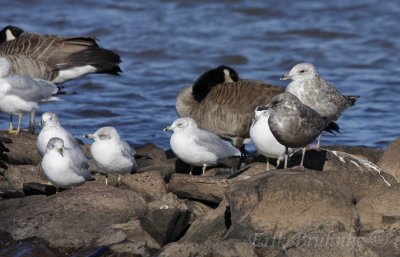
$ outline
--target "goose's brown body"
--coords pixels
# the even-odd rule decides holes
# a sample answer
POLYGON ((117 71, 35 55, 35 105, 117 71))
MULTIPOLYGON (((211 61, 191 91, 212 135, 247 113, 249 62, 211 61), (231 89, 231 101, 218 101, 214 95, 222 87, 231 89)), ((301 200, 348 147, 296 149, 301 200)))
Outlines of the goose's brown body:
POLYGON ((202 128, 212 132, 224 138, 228 138, 233 140, 236 147, 242 147, 243 141, 249 137, 249 131, 254 113, 255 108, 260 105, 267 105, 273 97, 278 94, 284 92, 284 88, 273 86, 260 81, 250 80, 240 80, 236 82, 227 82, 215 85, 211 88, 206 96, 201 101, 197 101, 193 95, 192 86, 188 86, 182 89, 177 96, 176 107, 179 116, 184 117, 192 117, 198 124, 202 128))

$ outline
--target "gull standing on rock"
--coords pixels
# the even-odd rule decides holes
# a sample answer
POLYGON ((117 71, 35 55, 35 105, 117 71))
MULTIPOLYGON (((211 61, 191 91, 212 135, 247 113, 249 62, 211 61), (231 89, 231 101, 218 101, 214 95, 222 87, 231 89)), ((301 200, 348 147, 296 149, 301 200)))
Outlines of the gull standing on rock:
POLYGON ((44 174, 51 183, 55 185, 58 191, 58 187, 64 188, 68 188, 84 184, 86 181, 91 180, 91 175, 88 169, 88 164, 80 159, 74 157, 76 156, 75 149, 70 149, 65 147, 62 139, 58 138, 51 138, 48 143, 46 148, 46 152, 42 159, 41 164, 42 169, 44 174))
POLYGON ((274 97, 268 106, 271 110, 270 116, 268 122, 271 131, 273 135, 279 143, 285 146, 285 163, 284 167, 287 168, 287 163, 289 148, 298 148, 302 147, 302 155, 300 167, 303 167, 303 164, 305 152, 305 147, 319 136, 326 126, 326 120, 321 117, 318 113, 308 106, 304 104, 293 94, 285 92, 274 97))
POLYGON ((272 97, 280 93, 284 92, 284 88, 278 87, 256 80, 239 79, 238 73, 230 67, 222 65, 216 68, 206 71, 191 85, 183 88, 176 97, 176 110, 180 117, 190 117, 194 119, 199 127, 216 134, 223 138, 232 140, 234 145, 239 149, 244 150, 243 145, 250 137, 249 132, 255 108, 260 105, 268 104, 272 97))
POLYGON ((118 174, 118 184, 120 187, 121 175, 128 174, 137 169, 138 168, 136 163, 135 156, 136 152, 130 147, 128 143, 121 139, 117 130, 113 127, 102 127, 93 134, 86 134, 85 137, 93 139, 95 142, 91 146, 90 151, 93 158, 96 164, 101 168, 105 170, 106 174, 106 185, 108 185, 108 173, 114 174, 118 174))
POLYGON ((228 142, 223 140, 215 134, 199 128, 195 120, 189 117, 182 117, 184 118, 179 118, 173 122, 171 126, 165 128, 164 131, 173 130, 174 132, 171 137, 170 144, 173 151, 181 160, 191 165, 192 165, 190 173, 192 175, 193 165, 202 167, 202 173, 204 176, 207 166, 212 166, 217 164, 218 160, 233 156, 241 156, 241 152, 231 144, 228 142))
POLYGON ((60 100, 54 96, 60 92, 60 88, 50 82, 39 79, 34 79, 28 76, 22 75, 10 75, 11 63, 6 59, 0 56, 0 111, 6 113, 10 114, 10 124, 9 133, 19 134, 22 117, 23 113, 29 113, 37 109, 39 102, 52 101, 60 100), (19 115, 18 127, 14 131, 12 124, 12 115, 19 115))
MULTIPOLYGON (((314 65, 309 63, 301 63, 294 66, 289 73, 282 76, 281 80, 294 80, 287 86, 286 91, 298 97, 301 102, 315 110, 322 117, 327 118, 327 124, 338 119, 343 111, 350 107, 355 105, 356 99, 360 96, 343 96, 334 86, 334 85, 320 77, 314 65)), ((318 137, 318 148, 320 144, 320 137, 318 137)))
MULTIPOLYGON (((269 168, 270 158, 278 158, 277 166, 279 166, 279 162, 284 159, 285 153, 285 146, 278 142, 272 133, 269 126, 268 121, 272 111, 268 106, 258 106, 255 111, 253 122, 250 129, 250 136, 252 141, 256 148, 258 153, 266 157, 267 159, 267 171, 269 168)), ((289 148, 289 153, 293 152, 293 148, 289 148)))
POLYGON ((56 114, 52 112, 46 112, 42 114, 41 121, 42 129, 39 134, 37 138, 36 148, 41 156, 43 157, 45 153, 48 142, 51 138, 56 137, 62 139, 66 148, 70 148, 74 149, 82 154, 85 159, 84 154, 80 146, 77 141, 72 135, 72 134, 62 127, 58 118, 56 114))

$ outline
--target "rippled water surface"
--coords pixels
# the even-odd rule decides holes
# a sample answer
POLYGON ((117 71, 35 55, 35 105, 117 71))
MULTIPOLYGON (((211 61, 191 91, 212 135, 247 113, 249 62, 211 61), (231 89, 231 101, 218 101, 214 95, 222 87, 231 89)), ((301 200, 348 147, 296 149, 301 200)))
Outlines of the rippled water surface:
MULTIPOLYGON (((248 0, 224 1, 159 0, 153 1, 112 1, 84 0, 64 1, 42 0, 24 0, 3 2, 1 14, 1 27, 11 23, 28 31, 48 34, 96 36, 103 47, 113 49, 121 55, 123 74, 119 77, 103 75, 91 75, 65 84, 66 90, 79 92, 78 94, 64 97, 64 102, 41 105, 40 112, 54 110, 60 117, 64 126, 78 138, 102 126, 111 125, 117 127, 124 138, 136 145, 152 142, 164 148, 169 148, 169 134, 161 130, 176 118, 175 97, 180 88, 194 81, 203 71, 221 64, 229 65, 236 69, 242 78, 252 78, 284 86, 288 83, 278 79, 298 62, 313 62, 323 77, 332 82, 344 93, 361 96, 356 106, 346 111, 338 122, 343 132, 337 136, 324 136, 323 144, 365 145, 384 148, 391 141, 400 135, 400 108, 398 104, 400 93, 400 34, 399 25, 400 1, 355 0, 323 1, 289 1, 285 0, 255 1, 248 0)), ((0 114, 0 129, 7 129, 7 115, 0 114)))

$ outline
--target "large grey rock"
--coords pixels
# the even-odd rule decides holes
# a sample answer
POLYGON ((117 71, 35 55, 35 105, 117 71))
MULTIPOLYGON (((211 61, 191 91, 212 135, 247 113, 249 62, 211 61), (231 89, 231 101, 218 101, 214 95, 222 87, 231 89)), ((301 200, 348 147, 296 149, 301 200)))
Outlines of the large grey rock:
POLYGON ((291 234, 306 231, 320 230, 328 233, 342 231, 356 232, 357 214, 352 201, 351 195, 347 195, 334 185, 313 171, 299 172, 294 172, 290 170, 281 170, 273 172, 259 174, 250 179, 232 184, 225 194, 229 203, 232 223, 225 238, 231 238, 247 240, 256 233, 263 233, 265 237, 275 237, 286 238, 291 234))
POLYGON ((380 148, 375 148, 363 146, 356 146, 338 145, 334 145, 332 146, 322 147, 324 148, 332 151, 336 151, 345 152, 353 155, 367 160, 375 164, 377 164, 382 155, 384 151, 380 148))
MULTIPOLYGON (((343 152, 311 149, 306 152, 304 163, 305 167, 318 171, 324 171, 320 173, 326 180, 328 180, 342 190, 348 192, 345 194, 352 194, 355 201, 367 196, 374 195, 379 195, 389 189, 389 186, 395 184, 396 180, 391 175, 384 172, 376 165, 367 160, 354 155, 343 152)), ((300 152, 296 152, 290 161, 291 166, 297 165, 300 163, 301 151, 300 152)))
POLYGON ((0 131, 0 136, 8 140, 2 140, 4 145, 7 149, 6 153, 3 150, 3 160, 5 163, 17 165, 35 165, 40 164, 41 158, 37 152, 36 147, 36 142, 37 136, 30 133, 22 132, 18 135, 11 135, 6 131, 0 131))
POLYGON ((48 183, 48 180, 43 177, 40 170, 40 166, 26 165, 8 165, 8 168, 5 170, 4 175, 9 184, 10 185, 16 188, 21 189, 23 188, 23 184, 26 183, 34 182, 39 183, 44 183, 42 184, 48 183))
POLYGON ((356 205, 359 214, 360 222, 360 232, 362 233, 371 232, 393 224, 400 221, 400 206, 399 202, 400 198, 400 184, 396 184, 383 194, 379 195, 362 198, 356 205))
POLYGON ((173 243, 169 244, 159 251, 156 255, 158 257, 182 257, 191 256, 206 257, 210 256, 229 257, 237 256, 244 257, 259 257, 263 256, 268 257, 282 257, 286 255, 280 255, 280 252, 275 250, 265 249, 260 250, 255 247, 248 241, 237 240, 233 239, 225 240, 219 240, 211 239, 202 244, 191 243, 185 242, 173 243))
POLYGON ((194 221, 186 232, 184 236, 180 240, 180 242, 189 242, 202 243, 210 239, 222 239, 227 231, 230 222, 229 217, 230 216, 228 203, 225 198, 221 202, 217 208, 208 212, 206 215, 200 217, 194 221))
POLYGON ((156 171, 150 171, 142 173, 132 174, 123 177, 121 181, 121 188, 124 188, 132 190, 136 192, 140 195, 147 201, 153 201, 159 199, 167 193, 167 187, 160 173, 156 171))
POLYGON ((231 182, 230 180, 223 178, 203 176, 198 176, 182 174, 173 174, 170 181, 168 185, 168 190, 183 198, 193 199, 210 202, 216 204, 217 204, 223 199, 225 191, 231 182))
POLYGON ((379 257, 385 257, 400 256, 400 222, 392 224, 381 229, 375 230, 369 233, 362 236, 361 238, 364 243, 370 248, 379 254, 379 257))
POLYGON ((380 255, 372 249, 360 238, 349 232, 325 233, 313 232, 315 233, 300 233, 291 239, 294 239, 285 246, 285 254, 289 257, 318 257, 322 256, 327 257, 347 257, 351 256, 358 257, 380 257, 380 255))
POLYGON ((52 247, 61 248, 77 248, 90 246, 92 242, 102 236, 103 231, 112 224, 124 222, 133 217, 143 215, 147 210, 147 205, 144 199, 134 192, 127 190, 123 190, 108 186, 102 186, 91 183, 86 183, 85 185, 72 189, 67 190, 39 201, 22 202, 9 208, 0 210, 0 229, 4 230, 10 233, 15 240, 20 240, 34 236, 45 239, 52 247))
POLYGON ((382 156, 379 160, 378 165, 380 167, 386 172, 394 176, 399 184, 400 180, 400 138, 397 138, 395 141, 390 144, 382 156))

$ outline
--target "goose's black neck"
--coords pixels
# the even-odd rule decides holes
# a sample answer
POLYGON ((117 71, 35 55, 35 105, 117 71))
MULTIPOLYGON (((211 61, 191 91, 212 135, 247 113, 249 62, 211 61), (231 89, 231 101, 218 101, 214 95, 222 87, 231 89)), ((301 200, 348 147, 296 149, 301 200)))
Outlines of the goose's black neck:
POLYGON ((209 70, 205 72, 197 79, 193 85, 192 89, 192 93, 195 100, 199 102, 203 100, 214 86, 222 83, 227 82, 226 76, 229 76, 232 81, 236 82, 240 79, 236 71, 229 67, 224 65, 222 65, 215 68, 209 70))
POLYGON ((0 43, 3 43, 7 41, 7 31, 10 31, 12 35, 16 38, 18 38, 24 31, 18 27, 9 25, 5 27, 0 31, 0 43))

